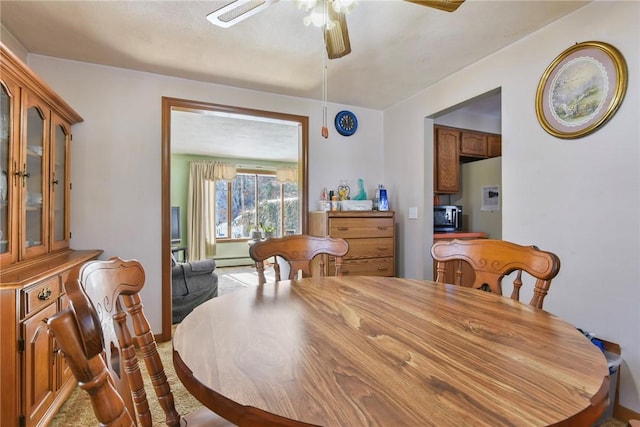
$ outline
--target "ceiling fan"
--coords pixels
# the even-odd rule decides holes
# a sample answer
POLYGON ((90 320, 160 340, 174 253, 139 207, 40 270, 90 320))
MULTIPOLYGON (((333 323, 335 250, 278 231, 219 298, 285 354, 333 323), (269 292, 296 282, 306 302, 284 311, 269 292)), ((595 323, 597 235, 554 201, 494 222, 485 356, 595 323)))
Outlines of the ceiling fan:
MULTIPOLYGON (((313 24, 319 27, 324 27, 324 35, 326 48, 329 59, 339 58, 350 53, 351 49, 346 20, 346 16, 356 5, 359 0, 296 0, 297 5, 311 13, 303 19, 306 25, 313 24)), ((233 0, 207 15, 207 19, 213 24, 227 28, 265 9, 279 0, 233 0)), ((405 0, 405 1, 449 12, 455 11, 465 0, 405 0)))

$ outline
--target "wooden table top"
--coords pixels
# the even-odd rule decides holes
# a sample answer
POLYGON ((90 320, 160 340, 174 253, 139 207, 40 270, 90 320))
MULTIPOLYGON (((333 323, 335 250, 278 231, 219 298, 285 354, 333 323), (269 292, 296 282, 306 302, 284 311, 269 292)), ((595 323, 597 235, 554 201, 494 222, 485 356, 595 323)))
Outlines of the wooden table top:
MULTIPOLYGON (((176 372, 188 390, 205 405, 236 424, 249 425, 264 411, 288 419, 321 426, 492 426, 592 425, 607 405, 608 367, 603 353, 570 324, 549 313, 512 300, 481 291, 419 280, 382 277, 345 277, 303 278, 242 290, 212 299, 196 308, 176 329, 173 341, 176 372)), ((285 422, 279 425, 304 425, 285 422)))

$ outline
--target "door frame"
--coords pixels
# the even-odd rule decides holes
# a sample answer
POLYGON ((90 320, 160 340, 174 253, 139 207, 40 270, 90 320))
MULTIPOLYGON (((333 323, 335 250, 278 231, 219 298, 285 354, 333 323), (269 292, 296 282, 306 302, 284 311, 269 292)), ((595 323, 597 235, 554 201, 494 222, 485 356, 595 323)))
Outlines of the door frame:
POLYGON ((298 153, 298 166, 301 170, 302 180, 302 187, 300 191, 301 231, 305 235, 308 231, 308 184, 309 118, 305 116, 210 103, 206 102, 166 97, 162 97, 162 118, 161 163, 162 174, 161 179, 161 230, 162 296, 162 333, 157 335, 157 339, 161 342, 170 340, 172 333, 172 300, 171 277, 171 239, 170 220, 171 196, 170 192, 171 180, 171 112, 174 107, 178 108, 199 110, 214 111, 270 118, 300 123, 301 129, 300 143, 298 153))

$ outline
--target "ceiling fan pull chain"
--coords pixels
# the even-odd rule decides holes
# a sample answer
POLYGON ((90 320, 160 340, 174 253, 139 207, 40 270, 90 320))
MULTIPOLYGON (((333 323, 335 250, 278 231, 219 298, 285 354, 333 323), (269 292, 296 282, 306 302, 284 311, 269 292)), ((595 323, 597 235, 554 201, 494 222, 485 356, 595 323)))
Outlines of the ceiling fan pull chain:
MULTIPOLYGON (((322 79, 322 87, 323 109, 323 125, 321 131, 322 136, 326 139, 328 138, 327 115, 327 69, 326 56, 324 52, 325 51, 321 51, 323 72, 322 79)), ((327 4, 325 1, 324 6, 324 24, 326 27, 328 15, 327 4)), ((323 33, 322 39, 326 49, 326 40, 323 33)), ((324 28, 323 31, 324 34, 324 28)))

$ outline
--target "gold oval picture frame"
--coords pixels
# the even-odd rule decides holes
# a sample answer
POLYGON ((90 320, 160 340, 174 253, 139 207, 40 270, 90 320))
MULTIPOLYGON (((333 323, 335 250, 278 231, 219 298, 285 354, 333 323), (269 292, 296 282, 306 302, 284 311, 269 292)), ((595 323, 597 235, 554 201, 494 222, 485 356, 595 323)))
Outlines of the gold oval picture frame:
POLYGON ((627 68, 624 56, 614 47, 604 42, 588 41, 574 45, 562 52, 547 68, 541 78, 536 93, 536 114, 541 126, 550 134, 559 138, 570 139, 582 137, 593 132, 610 120, 621 104, 627 88, 627 68))

